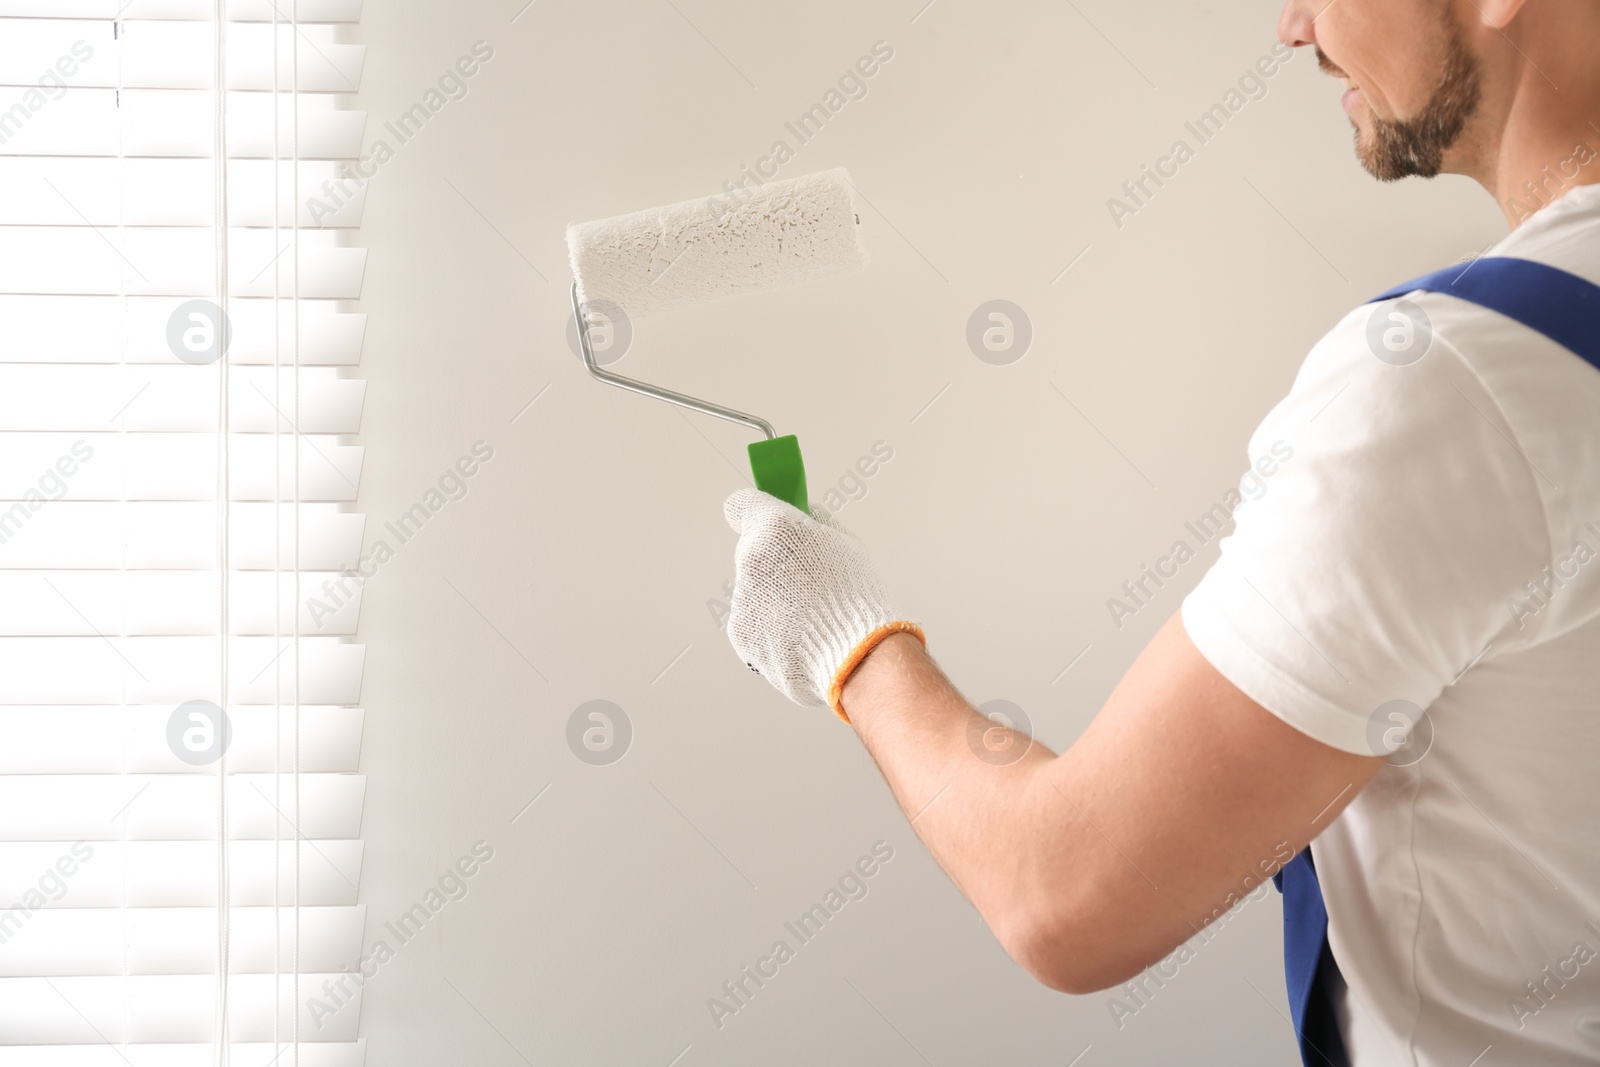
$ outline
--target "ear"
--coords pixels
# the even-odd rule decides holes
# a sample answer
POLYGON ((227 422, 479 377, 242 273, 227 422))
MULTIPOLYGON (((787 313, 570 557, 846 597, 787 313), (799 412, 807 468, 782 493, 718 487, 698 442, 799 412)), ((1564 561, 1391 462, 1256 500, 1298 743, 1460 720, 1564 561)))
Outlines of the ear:
POLYGON ((1512 22, 1524 7, 1525 0, 1483 0, 1472 5, 1478 17, 1484 25, 1497 30, 1502 30, 1512 22))

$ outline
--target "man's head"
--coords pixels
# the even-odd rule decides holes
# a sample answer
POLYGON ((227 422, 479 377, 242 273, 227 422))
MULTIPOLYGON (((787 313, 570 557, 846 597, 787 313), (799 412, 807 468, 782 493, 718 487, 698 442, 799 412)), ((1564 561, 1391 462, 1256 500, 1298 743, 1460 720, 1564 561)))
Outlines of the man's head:
POLYGON ((1322 71, 1346 81, 1343 105, 1354 125, 1357 156, 1369 173, 1383 181, 1471 169, 1472 162, 1463 158, 1473 146, 1473 125, 1484 103, 1484 66, 1455 0, 1288 0, 1278 30, 1287 44, 1313 44, 1322 71))
POLYGON ((1449 172, 1472 176, 1493 194, 1513 227, 1575 186, 1600 182, 1600 7, 1600 0, 1286 0, 1278 28, 1279 39, 1290 46, 1314 46, 1321 69, 1345 81, 1343 104, 1355 128, 1357 155, 1366 170, 1384 181, 1449 172))

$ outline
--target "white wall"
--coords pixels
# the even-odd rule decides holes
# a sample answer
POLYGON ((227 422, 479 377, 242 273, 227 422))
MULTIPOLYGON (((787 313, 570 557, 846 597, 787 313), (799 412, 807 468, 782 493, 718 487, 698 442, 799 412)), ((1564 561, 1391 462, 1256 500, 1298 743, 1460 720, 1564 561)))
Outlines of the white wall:
POLYGON ((861 220, 874 261, 865 275, 644 320, 619 370, 756 411, 802 438, 815 499, 880 439, 895 453, 839 517, 864 537, 950 675, 974 701, 1013 700, 1049 745, 1070 744, 1141 647, 1215 555, 1214 543, 1120 631, 1104 602, 1239 478, 1250 429, 1287 388, 1308 346, 1348 308, 1392 283, 1483 248, 1504 229, 1490 200, 1460 178, 1379 187, 1356 167, 1336 85, 1302 52, 1120 230, 1105 201, 1169 146, 1273 44, 1274 4, 971 3, 683 0, 538 0, 464 4, 367 4, 357 38, 370 46, 361 95, 369 145, 479 39, 495 56, 371 182, 359 243, 368 247, 364 484, 369 544, 480 439, 495 455, 366 588, 359 634, 367 644, 366 936, 399 950, 366 987, 362 1023, 372 1065, 491 1064, 1108 1064, 1295 1062, 1284 1006, 1276 895, 1244 907, 1120 1030, 1103 995, 1069 999, 1038 987, 1014 966, 918 843, 851 732, 827 714, 792 707, 737 662, 706 606, 732 572, 721 499, 744 482, 744 431, 597 385, 566 348, 565 223, 708 194, 754 159, 880 39, 895 55, 782 173, 848 166, 869 204, 861 220), (705 1003, 879 839, 895 859, 721 1031, 705 1003), (384 928, 479 838, 496 850, 468 891, 403 947, 384 928), (979 362, 963 336, 972 309, 997 296, 1023 306, 1036 332, 1030 352, 1009 367, 979 362), (580 763, 565 742, 568 715, 595 697, 617 702, 633 722, 632 749, 611 767, 580 763))

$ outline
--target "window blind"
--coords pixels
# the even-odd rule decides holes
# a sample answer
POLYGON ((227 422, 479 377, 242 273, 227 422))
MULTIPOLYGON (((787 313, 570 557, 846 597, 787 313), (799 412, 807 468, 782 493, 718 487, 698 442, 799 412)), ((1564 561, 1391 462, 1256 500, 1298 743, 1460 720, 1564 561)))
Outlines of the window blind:
POLYGON ((365 251, 349 243, 364 201, 356 189, 333 217, 312 218, 305 202, 359 155, 365 115, 345 105, 360 79, 364 48, 348 42, 358 0, 0 0, 0 1067, 237 1064, 360 1067, 359 991, 330 1015, 308 1003, 361 958, 361 645, 354 643, 360 589, 314 620, 305 601, 358 563, 364 518, 353 511, 363 458, 358 433, 365 383, 348 375, 359 359, 365 321, 348 303, 359 298, 365 251))

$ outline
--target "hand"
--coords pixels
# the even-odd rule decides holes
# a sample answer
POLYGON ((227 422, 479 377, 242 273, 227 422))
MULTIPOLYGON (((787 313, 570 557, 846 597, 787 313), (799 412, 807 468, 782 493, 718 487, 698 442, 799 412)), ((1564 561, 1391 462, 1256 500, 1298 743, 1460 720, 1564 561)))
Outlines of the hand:
POLYGON ((787 503, 752 488, 733 493, 725 503, 725 517, 739 537, 735 552, 736 573, 727 630, 736 654, 752 669, 766 677, 783 694, 802 706, 830 706, 846 722, 839 695, 851 672, 876 644, 891 633, 908 632, 925 641, 919 626, 899 618, 887 607, 887 594, 871 560, 856 538, 820 509, 809 516, 787 503))

